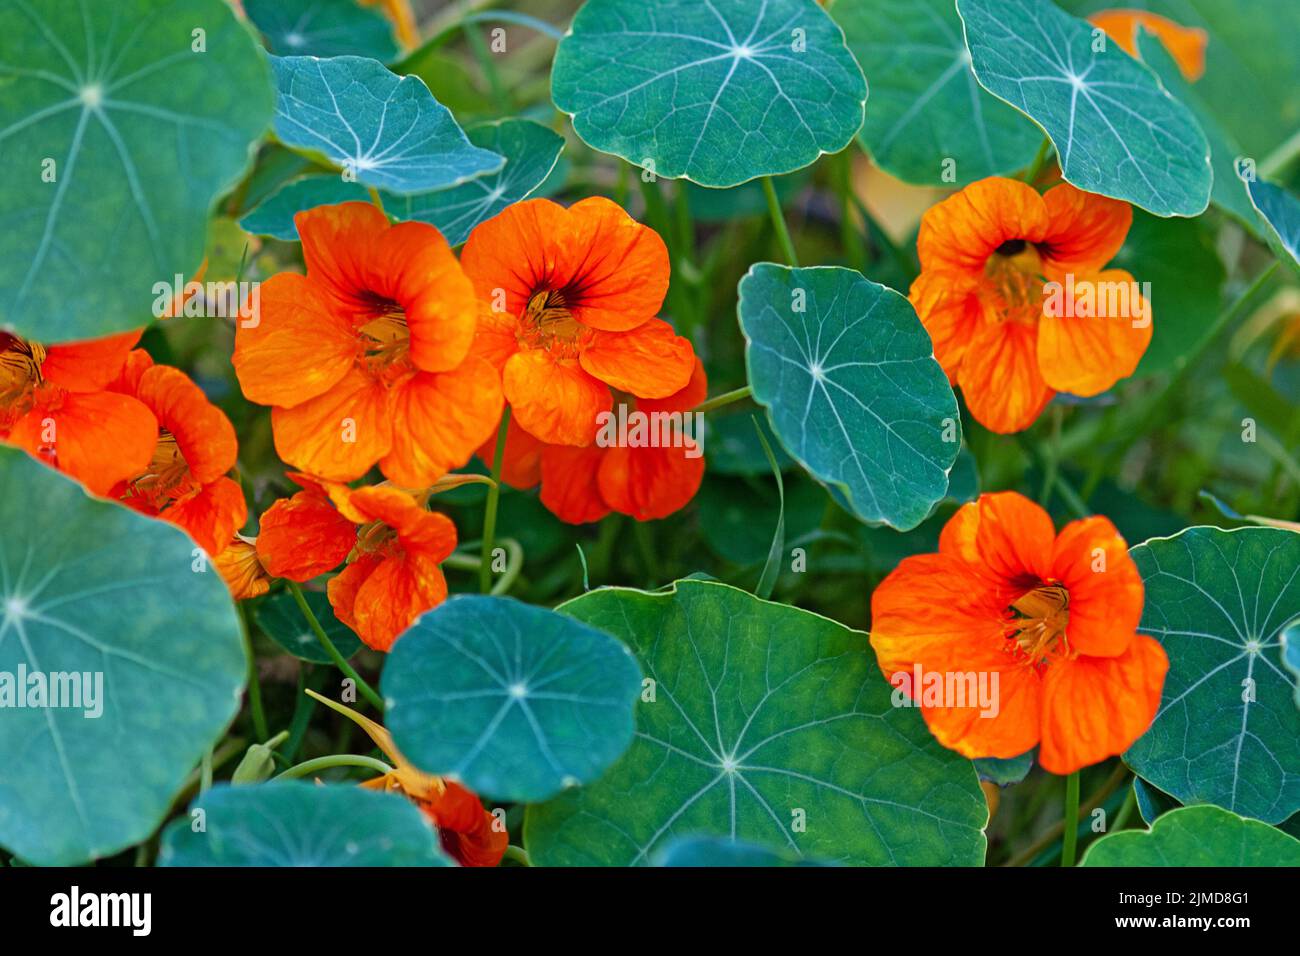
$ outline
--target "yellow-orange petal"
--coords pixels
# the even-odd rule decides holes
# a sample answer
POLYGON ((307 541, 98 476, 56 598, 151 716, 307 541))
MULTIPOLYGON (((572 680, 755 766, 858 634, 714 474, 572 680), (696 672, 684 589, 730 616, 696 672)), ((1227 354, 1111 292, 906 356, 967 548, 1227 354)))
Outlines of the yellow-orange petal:
POLYGON ((15 423, 6 440, 81 482, 94 494, 104 496, 118 483, 142 473, 151 462, 158 437, 158 421, 144 404, 132 397, 112 392, 76 393, 57 391, 45 394, 35 407, 15 423))
POLYGON ((1053 397, 1053 391, 1046 383, 1039 367, 1037 352, 1038 329, 1034 326, 1012 321, 986 323, 978 328, 963 358, 959 374, 959 383, 971 415, 989 430, 1004 434, 1022 431, 1031 425, 1053 397))
POLYGON ((580 353, 580 364, 586 372, 616 389, 643 398, 665 398, 682 390, 689 382, 695 366, 695 353, 689 340, 677 335, 671 325, 659 319, 652 319, 627 332, 595 332, 588 346, 580 353))
POLYGON ((1054 390, 1084 396, 1094 396, 1109 389, 1118 381, 1133 374, 1152 339, 1153 323, 1151 308, 1131 275, 1123 270, 1106 270, 1098 273, 1074 276, 1073 285, 1062 285, 1059 300, 1049 300, 1039 325, 1037 345, 1037 360, 1046 384, 1054 390), (1094 304, 1084 307, 1085 289, 1094 304), (1067 302, 1066 291, 1073 291, 1073 301, 1067 302), (1081 308, 1089 312, 1102 314, 1078 315, 1081 308))
POLYGON ((243 600, 269 593, 270 579, 258 557, 255 543, 237 535, 229 545, 212 558, 213 564, 229 588, 234 600, 243 600))
POLYGON ((118 375, 129 354, 139 341, 142 331, 137 330, 97 339, 47 346, 45 359, 41 364, 41 375, 46 381, 71 391, 82 392, 99 391, 109 385, 118 375))
POLYGON ((1045 675, 1039 762, 1049 772, 1064 775, 1123 752, 1148 729, 1158 709, 1169 659, 1160 644, 1146 635, 1134 635, 1125 653, 1115 657, 1088 657, 1052 662, 1045 675))
POLYGON ((278 500, 261 516, 256 544, 257 550, 267 571, 274 576, 301 582, 310 580, 337 567, 345 559, 356 543, 356 527, 324 498, 311 491, 302 491, 287 499, 278 500))
POLYGON ((611 510, 601 496, 598 479, 599 468, 606 450, 595 446, 583 447, 548 445, 541 454, 541 487, 540 500, 544 506, 563 521, 574 524, 597 521, 606 516, 611 510))
POLYGON ((521 426, 540 440, 551 444, 586 445, 593 440, 597 427, 597 415, 612 408, 612 396, 608 386, 585 371, 575 359, 556 358, 539 348, 517 352, 507 361, 502 379, 504 394, 521 426))
POLYGON ((360 555, 346 566, 342 572, 329 579, 327 586, 327 595, 336 617, 355 632, 359 632, 354 613, 357 591, 385 558, 382 554, 370 553, 360 555))
POLYGON ((414 488, 426 487, 451 470, 465 465, 480 445, 492 435, 499 421, 504 403, 500 379, 495 369, 483 359, 470 355, 455 370, 439 373, 421 372, 395 389, 392 406, 394 424, 391 450, 379 463, 386 476, 404 486, 414 488))
POLYGON ((348 500, 346 510, 359 522, 379 521, 396 531, 401 547, 408 551, 421 551, 436 561, 442 561, 455 550, 457 539, 455 526, 445 514, 427 511, 410 493, 394 487, 383 485, 344 490, 348 500))
POLYGON ((231 540, 247 519, 247 508, 242 489, 238 483, 225 476, 220 476, 209 483, 204 484, 196 493, 178 500, 163 511, 162 517, 185 530, 208 555, 215 555, 231 540))
POLYGON ((358 344, 349 322, 332 308, 313 281, 293 273, 280 273, 261 285, 261 304, 256 327, 237 326, 232 361, 244 395, 258 404, 291 407, 321 395, 339 382, 355 366, 358 344))
POLYGON ((351 481, 362 476, 392 448, 393 426, 389 393, 385 386, 355 367, 325 393, 291 408, 277 407, 271 412, 275 445, 280 458, 294 467, 323 478, 335 481, 351 481))
POLYGON ((932 341, 936 358, 952 383, 957 380, 962 359, 981 321, 982 311, 978 295, 980 281, 969 273, 940 269, 933 269, 921 272, 910 288, 909 299, 932 341))
POLYGON ((501 373, 508 359, 520 349, 518 337, 519 321, 513 314, 494 311, 488 303, 480 302, 476 331, 470 353, 487 361, 501 373))
MULTIPOLYGON (((224 413, 209 401, 201 389, 183 372, 173 367, 153 365, 140 374, 134 395, 154 412, 160 426, 173 436, 194 480, 200 484, 209 484, 234 468, 239 448, 234 428, 224 413)), ((230 535, 219 536, 223 543, 230 535)))
POLYGON ((1140 574, 1129 553, 1127 544, 1110 520, 1100 515, 1072 522, 1064 527, 1054 543, 1051 575, 1068 589, 1069 597, 1067 638, 1070 650, 1092 656, 1114 657, 1126 651, 1141 619, 1144 599, 1144 585, 1140 574))
POLYGON ((922 270, 945 269, 975 275, 981 274, 988 258, 1003 242, 1019 239, 1037 243, 1048 229, 1049 219, 1044 199, 1027 183, 1003 177, 990 177, 971 184, 927 210, 923 216, 918 236, 918 253, 922 270))
POLYGON ((1081 190, 1064 181, 1046 191, 1041 198, 1047 210, 1048 225, 1038 241, 1038 247, 1046 270, 1055 277, 1067 272, 1084 273, 1098 270, 1110 261, 1122 246, 1132 222, 1132 210, 1129 203, 1081 190))
POLYGON ((1208 34, 1202 28, 1186 27, 1170 19, 1147 11, 1128 9, 1101 10, 1089 16, 1089 21, 1104 30, 1126 52, 1135 57, 1140 57, 1136 44, 1138 27, 1143 27, 1156 36, 1167 49, 1185 78, 1193 83, 1204 74, 1208 34))

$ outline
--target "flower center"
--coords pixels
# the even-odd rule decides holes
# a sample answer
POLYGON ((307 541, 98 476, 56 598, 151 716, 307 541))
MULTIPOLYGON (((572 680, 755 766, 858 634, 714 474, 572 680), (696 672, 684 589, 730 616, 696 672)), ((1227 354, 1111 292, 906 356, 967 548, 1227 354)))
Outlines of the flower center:
POLYGON ((0 332, 0 407, 13 405, 27 398, 36 386, 42 383, 41 367, 46 357, 46 351, 43 346, 0 332))
POLYGON ((1048 663, 1050 658, 1069 651, 1066 633, 1069 617, 1069 592, 1060 584, 1045 584, 1032 589, 1010 604, 1007 610, 1011 614, 1009 640, 1015 641, 1017 651, 1024 656, 1025 662, 1035 666, 1048 663))
POLYGON ((589 331, 574 318, 569 310, 567 298, 563 290, 547 290, 535 292, 530 299, 521 318, 518 338, 522 344, 532 348, 545 349, 558 357, 575 358, 590 336, 589 331))
POLYGON ((984 272, 986 283, 981 299, 988 310, 992 311, 995 318, 1033 325, 1041 319, 1045 280, 1041 270, 1041 257, 1035 246, 1022 239, 1013 239, 1002 243, 986 261, 984 272))
POLYGON ((410 333, 404 309, 396 301, 376 297, 374 301, 373 318, 359 329, 365 351, 365 364, 375 372, 381 373, 392 367, 403 367, 409 353, 410 333))
POLYGON ((148 498, 160 510, 170 499, 179 497, 190 489, 190 469, 174 435, 165 429, 160 429, 160 434, 150 464, 144 473, 131 481, 130 486, 132 493, 148 498))
POLYGON ((396 542, 397 536, 396 531, 381 521, 376 520, 359 528, 356 550, 359 554, 380 552, 385 550, 390 543, 396 542))

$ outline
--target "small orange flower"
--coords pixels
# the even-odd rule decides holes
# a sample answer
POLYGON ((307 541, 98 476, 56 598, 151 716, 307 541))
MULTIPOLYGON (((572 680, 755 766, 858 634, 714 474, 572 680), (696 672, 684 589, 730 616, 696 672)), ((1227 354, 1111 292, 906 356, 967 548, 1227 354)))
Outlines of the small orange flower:
POLYGON ((46 347, 0 331, 0 440, 18 447, 82 482, 93 494, 104 495, 119 482, 147 467, 157 442, 158 423, 150 409, 134 398, 106 390, 117 377, 140 336, 138 331, 81 342, 46 347))
POLYGON ((417 22, 408 0, 361 0, 363 6, 379 6, 386 17, 392 22, 400 44, 407 49, 413 48, 419 44, 419 34, 417 22))
POLYGON ((440 233, 429 225, 411 221, 392 226, 374 205, 355 202, 303 211, 295 216, 308 274, 279 273, 262 286, 259 321, 239 323, 233 361, 244 394, 252 401, 271 406, 276 451, 291 465, 329 480, 350 481, 363 476, 377 461, 386 477, 410 487, 425 487, 468 460, 499 419, 502 407, 500 376, 489 363, 471 353, 478 307, 472 287, 440 233))
POLYGON ((146 351, 131 351, 117 380, 109 387, 144 404, 156 417, 155 444, 149 464, 115 484, 109 496, 144 514, 161 518, 184 529, 207 554, 215 555, 226 546, 248 517, 242 487, 227 475, 236 465, 238 447, 234 428, 223 412, 210 402, 199 387, 178 369, 154 364, 146 351))
POLYGON ((443 848, 463 866, 490 867, 498 865, 508 846, 509 834, 493 814, 485 810, 477 796, 458 783, 425 773, 412 765, 396 748, 387 729, 353 710, 307 689, 309 695, 357 723, 393 763, 394 770, 360 785, 365 788, 398 793, 412 801, 437 828, 443 848))
POLYGON ((1102 269, 1124 243, 1132 218, 1128 204, 1082 191, 1064 182, 1040 195, 1025 183, 998 176, 975 182, 924 213, 917 244, 922 271, 911 287, 910 299, 933 341, 936 357, 954 385, 960 385, 972 416, 992 431, 1007 433, 1026 429, 1058 391, 1085 396, 1098 395, 1135 370, 1152 337, 1150 307, 1127 271, 1102 269))
POLYGON ((212 558, 214 566, 229 588, 234 600, 243 600, 268 594, 272 579, 259 557, 255 540, 236 533, 229 545, 212 558))
MULTIPOLYGON (((686 506, 698 490, 706 467, 698 443, 688 455, 685 433, 673 419, 670 427, 682 445, 606 446, 596 443, 583 447, 542 443, 511 419, 508 425, 507 441, 502 461, 502 479, 515 488, 526 489, 541 483, 540 501, 562 521, 575 524, 598 521, 614 510, 642 521, 664 518, 686 506)), ((687 414, 707 396, 707 379, 702 365, 697 358, 691 380, 681 391, 661 400, 639 399, 622 393, 614 400, 630 412, 687 414)), ((480 448, 479 456, 490 464, 495 451, 495 439, 480 448)), ((697 443, 701 437, 691 428, 689 439, 697 443)))
POLYGON ((985 675, 996 692, 996 714, 984 714, 980 705, 925 705, 919 687, 909 688, 933 734, 943 745, 969 757, 1014 757, 1038 746, 1042 767, 1063 775, 1122 752, 1147 730, 1158 708, 1168 661, 1162 646, 1152 638, 1136 633, 1143 606, 1143 583, 1125 543, 1108 518, 1094 517, 1068 524, 1058 536, 1046 511, 1017 493, 986 494, 959 509, 941 532, 939 553, 908 557, 874 590, 870 641, 886 678, 899 674, 985 675))
POLYGON ((386 651, 417 616, 446 600, 447 587, 440 563, 455 550, 457 539, 454 525, 444 514, 427 511, 413 493, 387 485, 353 489, 338 483, 321 482, 304 475, 292 476, 305 490, 274 504, 262 518, 256 549, 261 562, 271 575, 304 582, 330 570, 346 558, 349 562, 343 571, 328 582, 327 593, 336 616, 359 635, 369 647, 386 651))
POLYGON ((1186 79, 1193 82, 1204 75, 1208 35, 1204 29, 1186 27, 1165 17, 1145 11, 1129 9, 1113 9, 1096 12, 1088 17, 1089 21, 1106 32, 1126 53, 1139 58, 1136 43, 1139 26, 1155 35, 1167 49, 1186 79))
POLYGON ((668 289, 670 268, 666 247, 656 232, 634 221, 614 202, 595 196, 567 209, 542 198, 515 204, 473 230, 462 253, 462 264, 484 304, 475 350, 501 370, 504 393, 521 427, 546 443, 583 446, 589 443, 597 414, 612 409, 611 388, 641 398, 664 399, 686 387, 695 362, 692 345, 656 316, 668 289))

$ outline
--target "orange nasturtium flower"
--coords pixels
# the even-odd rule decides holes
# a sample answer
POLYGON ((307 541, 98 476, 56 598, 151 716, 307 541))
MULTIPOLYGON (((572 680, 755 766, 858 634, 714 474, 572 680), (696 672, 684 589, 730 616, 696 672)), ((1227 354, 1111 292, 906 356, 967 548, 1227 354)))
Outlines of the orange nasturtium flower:
POLYGON ((179 369, 155 364, 144 350, 135 350, 129 355, 121 373, 111 388, 144 404, 158 420, 152 457, 146 467, 116 483, 108 495, 145 514, 160 518, 183 528, 208 555, 215 555, 226 546, 248 517, 242 487, 227 475, 236 465, 238 447, 234 428, 223 412, 210 402, 199 387, 179 369))
MULTIPOLYGON (((540 502, 563 521, 575 524, 598 521, 614 510, 641 521, 662 519, 684 507, 694 497, 701 484, 705 468, 699 433, 694 426, 680 427, 685 420, 666 419, 678 445, 602 445, 596 442, 584 447, 542 443, 510 419, 502 462, 502 479, 515 488, 526 489, 541 483, 540 502)), ((686 388, 664 399, 638 399, 620 393, 615 404, 646 414, 685 415, 707 397, 707 379, 702 365, 697 358, 694 372, 686 388)), ((479 449, 480 458, 491 464, 495 450, 495 438, 479 449)), ((663 437, 663 425, 651 425, 659 435, 663 437)))
POLYGON ((421 496, 386 484, 353 489, 341 484, 317 481, 305 475, 290 475, 304 488, 291 498, 278 501, 262 516, 256 544, 257 558, 269 575, 307 582, 347 560, 346 568, 328 582, 327 593, 336 616, 374 649, 386 651, 415 618, 445 600, 448 588, 440 565, 455 549, 458 535, 448 516, 424 509, 421 496))
POLYGON ((306 690, 313 698, 343 714, 363 728, 377 746, 394 763, 394 769, 380 777, 361 783, 362 787, 404 795, 416 805, 437 829, 443 848, 463 866, 490 867, 498 865, 508 846, 509 834, 493 814, 487 811, 475 794, 454 781, 424 773, 415 767, 397 750, 388 731, 381 725, 346 707, 312 691, 306 690))
POLYGON ((0 441, 15 445, 83 483, 92 493, 105 496, 116 483, 141 472, 150 462, 158 437, 158 422, 148 407, 136 398, 106 390, 117 377, 140 336, 138 331, 88 341, 46 346, 0 331, 0 441))
POLYGON ((910 288, 910 299, 933 341, 936 357, 954 385, 960 385, 972 417, 991 430, 1005 434, 1028 428, 1058 391, 1087 397, 1099 394, 1133 372, 1152 338, 1150 306, 1127 271, 1103 268, 1122 246, 1131 223, 1132 209, 1124 202, 1081 191, 1065 182, 1040 195, 1026 183, 1002 177, 992 177, 973 183, 925 212, 917 241, 921 272, 910 288))
POLYGON ((504 393, 520 426, 545 443, 584 446, 591 442, 597 414, 613 407, 611 388, 644 399, 664 399, 687 387, 694 367, 694 348, 667 323, 655 317, 668 290, 670 266, 667 250, 657 233, 631 219, 619 205, 597 196, 565 208, 545 199, 521 201, 475 228, 462 251, 462 264, 483 304, 476 350, 501 370, 504 393))
POLYGON ((871 643, 883 673, 898 687, 895 675, 922 675, 922 685, 906 685, 939 743, 968 757, 1014 757, 1039 745, 1039 763, 1052 773, 1067 774, 1121 752, 1147 730, 1157 710, 1169 660, 1158 641, 1135 632, 1143 609, 1144 585, 1124 541, 1109 520, 1099 516, 1069 523, 1058 536, 1046 511, 1017 493, 986 494, 959 509, 942 530, 938 553, 908 557, 879 585, 872 597, 871 643), (921 692, 927 675, 982 675, 996 691, 996 713, 985 713, 980 705, 956 700, 926 701, 921 692))
POLYGON ((420 40, 417 22, 408 0, 360 0, 363 6, 379 6, 386 17, 392 22, 399 41, 404 48, 411 49, 418 45, 420 40))
POLYGON ((475 334, 478 306, 474 291, 439 231, 418 221, 391 225, 374 205, 354 202, 302 211, 295 216, 308 274, 280 273, 262 285, 259 321, 238 323, 233 361, 244 394, 254 402, 273 406, 272 423, 277 453, 294 467, 332 481, 351 481, 364 475, 377 461, 385 476, 411 489, 428 486, 452 469, 466 463, 500 418, 502 403, 499 375, 488 362, 470 353, 475 334))
POLYGON ((1208 34, 1204 29, 1183 26, 1170 19, 1147 11, 1128 9, 1112 9, 1096 12, 1087 18, 1093 25, 1102 29, 1126 52, 1135 57, 1139 56, 1136 45, 1138 28, 1144 28, 1157 37, 1169 52, 1183 75, 1188 81, 1195 81, 1204 75, 1208 34))
POLYGON ((263 595, 269 592, 272 579, 262 563, 257 551, 256 540, 237 533, 222 551, 214 555, 212 559, 214 566, 227 585, 234 599, 243 600, 263 595))

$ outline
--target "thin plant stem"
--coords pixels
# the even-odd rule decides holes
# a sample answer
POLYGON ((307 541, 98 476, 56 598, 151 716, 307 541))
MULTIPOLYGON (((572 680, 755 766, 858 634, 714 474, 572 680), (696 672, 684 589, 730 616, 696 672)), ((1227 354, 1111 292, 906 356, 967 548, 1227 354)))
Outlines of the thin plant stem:
POLYGON ((1032 185, 1043 172, 1052 154, 1052 144, 1050 138, 1045 136, 1030 166, 1026 172, 1025 182, 1032 185))
POLYGON ((324 769, 353 766, 369 768, 381 774, 393 773, 394 768, 379 760, 365 755, 349 754, 338 754, 311 759, 289 768, 273 778, 277 780, 303 777, 324 769))
POLYGON ((1038 503, 1046 508, 1049 504, 1059 469, 1060 443, 1063 415, 1063 408, 1058 404, 1053 404, 1050 414, 1051 420, 1050 438, 1046 448, 1041 454, 1044 464, 1044 478, 1038 498, 1038 503))
POLYGON ((789 265, 795 268, 799 267, 798 260, 779 199, 776 192, 771 176, 762 177, 762 183, 772 221, 783 253, 789 265))
POLYGON ((1066 778, 1065 810, 1063 820, 1063 844, 1061 862, 1061 867, 1072 867, 1075 862, 1078 833, 1079 805, 1080 790, 1079 771, 1075 771, 1066 778))
POLYGON ((724 406, 752 397, 752 388, 747 385, 742 387, 713 397, 695 407, 692 411, 703 413, 713 411, 724 406))
POLYGON ((242 636, 247 662, 247 675, 248 695, 252 720, 256 737, 260 740, 265 740, 269 735, 268 727, 264 711, 256 660, 252 644, 246 606, 241 602, 239 606, 242 636))
POLYGON ((368 193, 372 202, 387 219, 387 214, 381 197, 377 189, 373 186, 368 188, 368 193))
POLYGON ((486 594, 492 590, 491 573, 492 550, 493 551, 500 491, 500 481, 511 409, 507 406, 502 416, 497 435, 491 473, 493 482, 488 491, 485 507, 482 544, 480 554, 479 578, 480 592, 486 594))
POLYGON ((1117 813, 1109 828, 1109 832, 1117 832, 1122 829, 1136 808, 1136 791, 1131 787, 1120 809, 1117 813))
POLYGON ((383 699, 355 670, 342 655, 326 633, 308 604, 299 584, 293 581, 285 581, 311 630, 336 666, 349 678, 353 680, 364 697, 382 714, 384 708, 383 699))

